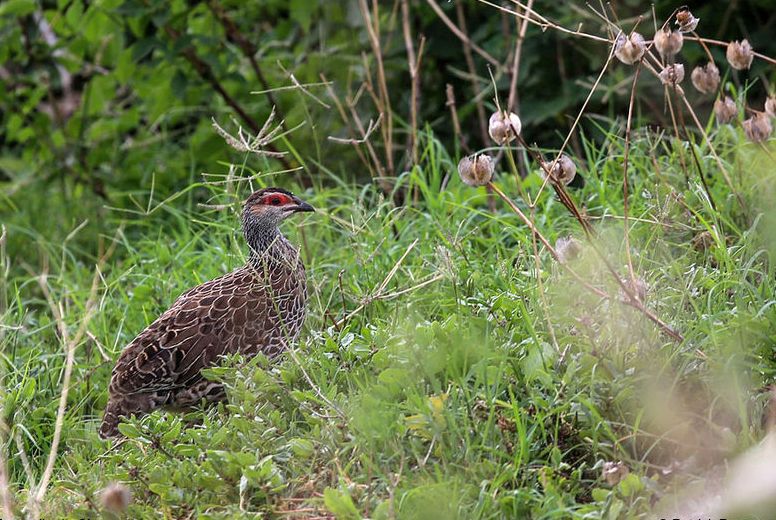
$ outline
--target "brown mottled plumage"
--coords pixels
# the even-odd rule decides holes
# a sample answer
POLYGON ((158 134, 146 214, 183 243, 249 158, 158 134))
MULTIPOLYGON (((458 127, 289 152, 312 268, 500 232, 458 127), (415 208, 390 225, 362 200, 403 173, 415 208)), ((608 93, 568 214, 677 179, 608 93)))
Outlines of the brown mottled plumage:
POLYGON ((304 267, 297 251, 278 229, 279 223, 294 212, 314 210, 311 206, 284 189, 267 188, 253 193, 245 202, 243 213, 243 230, 250 249, 249 261, 241 268, 191 289, 180 296, 169 309, 137 336, 123 351, 113 371, 109 389, 109 400, 99 432, 102 438, 119 436, 118 425, 122 418, 142 414, 161 406, 186 407, 204 400, 215 401, 223 398, 224 392, 222 385, 202 378, 201 369, 215 365, 221 355, 237 353, 250 357, 259 352, 271 357, 276 356, 297 338, 305 317, 306 281, 304 267))

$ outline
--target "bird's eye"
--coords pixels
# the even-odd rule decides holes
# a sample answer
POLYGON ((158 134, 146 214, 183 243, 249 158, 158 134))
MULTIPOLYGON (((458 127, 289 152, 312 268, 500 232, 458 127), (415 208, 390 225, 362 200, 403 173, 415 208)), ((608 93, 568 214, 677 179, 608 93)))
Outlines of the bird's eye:
POLYGON ((271 202, 271 204, 276 206, 281 204, 281 199, 278 197, 273 197, 270 202, 271 202))

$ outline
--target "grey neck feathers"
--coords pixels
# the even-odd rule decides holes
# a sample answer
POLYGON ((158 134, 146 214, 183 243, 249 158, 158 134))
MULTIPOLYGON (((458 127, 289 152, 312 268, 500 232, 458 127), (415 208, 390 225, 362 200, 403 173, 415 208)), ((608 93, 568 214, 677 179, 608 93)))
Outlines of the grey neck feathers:
POLYGON ((286 239, 279 230, 276 222, 265 222, 256 219, 252 219, 244 225, 244 233, 249 249, 249 263, 256 267, 262 267, 268 264, 274 264, 281 261, 287 261, 286 256, 290 245, 286 239))

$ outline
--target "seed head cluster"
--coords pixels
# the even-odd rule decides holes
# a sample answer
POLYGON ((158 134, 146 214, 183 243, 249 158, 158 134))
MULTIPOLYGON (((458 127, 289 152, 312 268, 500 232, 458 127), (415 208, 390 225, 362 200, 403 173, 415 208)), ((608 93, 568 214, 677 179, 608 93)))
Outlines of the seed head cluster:
POLYGON ((706 94, 711 94, 717 91, 720 81, 719 68, 711 61, 703 66, 698 66, 694 68, 691 74, 691 80, 694 87, 700 92, 706 94))
POLYGON ((489 120, 489 124, 488 131, 490 136, 493 141, 500 145, 506 144, 516 138, 521 132, 521 122, 519 118, 516 114, 502 110, 498 110, 492 114, 489 120))
POLYGON ((747 139, 755 143, 760 143, 766 141, 772 133, 773 129, 770 118, 767 113, 760 112, 745 120, 742 124, 747 139))
POLYGON ((632 32, 628 37, 624 34, 620 34, 615 42, 615 56, 622 62, 628 65, 632 65, 641 59, 646 50, 646 44, 642 35, 636 32, 632 32))
POLYGON ((491 181, 495 169, 495 165, 492 157, 486 154, 474 154, 476 155, 467 156, 461 159, 458 165, 458 172, 461 179, 464 183, 470 186, 482 186, 486 185, 491 181))
POLYGON ((685 33, 693 32, 697 27, 700 19, 695 17, 687 7, 682 7, 676 14, 675 24, 678 25, 680 32, 685 33))
POLYGON ((726 96, 716 100, 714 106, 714 111, 717 121, 722 124, 727 123, 734 119, 738 111, 736 103, 730 96, 726 96))
POLYGON ((544 173, 548 169, 551 183, 567 185, 575 178, 577 169, 575 164, 567 155, 563 154, 555 161, 548 161, 543 164, 542 173, 544 173))
POLYGON ((745 39, 741 41, 734 41, 728 44, 726 55, 727 60, 734 69, 741 70, 746 70, 750 68, 754 57, 754 53, 750 43, 745 39))
POLYGON ((659 78, 664 85, 674 85, 682 82, 685 75, 684 64, 675 64, 667 65, 659 74, 659 78))
POLYGON ((683 45, 683 36, 681 32, 677 31, 671 31, 668 27, 657 31, 654 38, 654 45, 663 59, 669 59, 674 57, 681 49, 683 45))

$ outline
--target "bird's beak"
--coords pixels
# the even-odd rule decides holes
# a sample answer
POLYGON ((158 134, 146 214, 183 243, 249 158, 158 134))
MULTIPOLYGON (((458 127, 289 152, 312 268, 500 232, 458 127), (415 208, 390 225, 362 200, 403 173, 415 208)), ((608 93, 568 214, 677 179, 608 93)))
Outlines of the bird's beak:
POLYGON ((302 199, 295 198, 294 200, 297 205, 288 209, 291 211, 294 212, 314 212, 315 210, 311 205, 301 200, 302 199))

